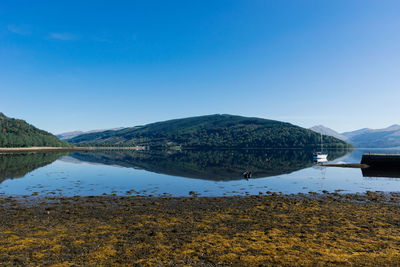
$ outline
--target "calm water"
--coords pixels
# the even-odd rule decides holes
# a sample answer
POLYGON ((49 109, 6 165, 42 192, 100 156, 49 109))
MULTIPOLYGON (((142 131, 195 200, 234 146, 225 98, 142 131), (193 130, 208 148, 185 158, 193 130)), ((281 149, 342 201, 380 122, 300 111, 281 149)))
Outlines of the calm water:
MULTIPOLYGON (((312 161, 312 151, 298 150, 251 150, 225 151, 168 151, 142 151, 106 152, 61 154, 55 153, 0 154, 0 194, 9 195, 28 195, 32 194, 45 195, 81 196, 105 194, 158 196, 163 195, 188 196, 191 190, 201 196, 251 195, 268 192, 297 193, 320 192, 325 189, 331 192, 338 190, 345 193, 364 192, 368 190, 376 191, 400 191, 400 178, 364 177, 360 169, 338 168, 315 166, 312 161), (253 177, 245 179, 243 173, 250 170, 253 177)), ((336 163, 359 163, 363 153, 400 153, 400 150, 367 150, 341 151, 329 151, 329 161, 336 163)))

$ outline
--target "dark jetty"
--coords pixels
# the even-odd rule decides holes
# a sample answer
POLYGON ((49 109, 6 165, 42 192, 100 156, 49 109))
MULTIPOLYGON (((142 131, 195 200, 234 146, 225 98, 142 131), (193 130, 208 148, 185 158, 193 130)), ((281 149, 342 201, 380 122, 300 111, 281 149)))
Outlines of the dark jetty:
POLYGON ((365 164, 369 166, 368 168, 362 169, 363 177, 381 177, 400 178, 400 154, 364 154, 362 157, 361 164, 365 164))
POLYGON ((349 163, 341 164, 322 164, 322 166, 329 167, 359 168, 360 168, 364 177, 379 177, 396 178, 400 178, 400 154, 363 154, 362 159, 360 164, 347 164, 349 163))
POLYGON ((383 169, 400 170, 400 154, 363 154, 361 162, 361 164, 365 164, 371 167, 372 168, 383 169))

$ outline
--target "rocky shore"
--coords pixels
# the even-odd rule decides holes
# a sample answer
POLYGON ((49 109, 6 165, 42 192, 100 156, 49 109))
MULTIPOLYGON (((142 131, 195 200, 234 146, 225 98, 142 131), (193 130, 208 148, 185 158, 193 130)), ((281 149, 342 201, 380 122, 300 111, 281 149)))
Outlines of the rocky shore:
POLYGON ((137 266, 214 266, 327 265, 393 266, 400 265, 400 193, 388 194, 369 192, 363 195, 343 195, 335 193, 284 196, 273 194, 261 196, 206 198, 154 198, 110 196, 55 198, 45 197, 0 197, 0 265, 37 266, 67 266, 96 265, 113 266, 118 265, 137 266))

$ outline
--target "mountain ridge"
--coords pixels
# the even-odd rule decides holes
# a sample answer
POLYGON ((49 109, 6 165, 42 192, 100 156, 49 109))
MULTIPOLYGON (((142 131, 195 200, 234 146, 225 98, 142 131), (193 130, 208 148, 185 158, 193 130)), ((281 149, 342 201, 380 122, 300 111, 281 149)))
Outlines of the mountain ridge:
MULTIPOLYGON (((389 148, 400 147, 400 124, 394 124, 384 128, 377 129, 365 128, 360 129, 354 131, 344 132, 340 134, 333 130, 332 131, 344 137, 345 141, 351 144, 355 147, 362 148, 389 148)), ((321 126, 327 129, 331 129, 321 125, 310 127, 310 129, 316 129, 317 132, 319 127, 321 126)), ((322 133, 329 135, 333 133, 327 132, 322 133)))
POLYGON ((104 129, 98 129, 86 131, 82 131, 76 130, 78 131, 73 131, 56 134, 56 138, 57 137, 62 140, 65 140, 70 139, 83 134, 93 133, 106 131, 109 130, 114 130, 112 131, 124 129, 126 127, 116 127, 118 128, 104 129))
POLYGON ((330 128, 326 127, 322 125, 317 125, 310 128, 309 129, 314 131, 318 133, 322 133, 324 135, 332 136, 341 140, 346 141, 347 138, 341 134, 330 128))
MULTIPOLYGON (((252 117, 247 117, 225 114, 214 114, 209 115, 185 118, 152 123, 139 127, 133 127, 115 131, 108 131, 81 135, 68 140, 70 142, 76 145, 84 145, 143 146, 163 148, 171 147, 192 148, 252 148, 265 147, 286 148, 291 147, 296 148, 313 147, 320 143, 320 136, 313 131, 285 122, 252 117)), ((332 137, 325 137, 324 144, 334 147, 344 147, 348 145, 344 142, 332 137)))

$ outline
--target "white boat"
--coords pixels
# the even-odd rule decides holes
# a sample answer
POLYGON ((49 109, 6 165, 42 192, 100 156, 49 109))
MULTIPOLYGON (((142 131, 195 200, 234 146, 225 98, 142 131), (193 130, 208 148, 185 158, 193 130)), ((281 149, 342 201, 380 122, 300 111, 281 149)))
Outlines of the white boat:
POLYGON ((323 162, 327 161, 327 158, 328 154, 323 152, 323 147, 322 136, 322 132, 321 134, 321 151, 319 152, 315 152, 313 153, 313 157, 314 161, 319 162, 323 162))

